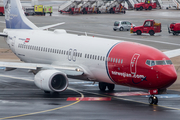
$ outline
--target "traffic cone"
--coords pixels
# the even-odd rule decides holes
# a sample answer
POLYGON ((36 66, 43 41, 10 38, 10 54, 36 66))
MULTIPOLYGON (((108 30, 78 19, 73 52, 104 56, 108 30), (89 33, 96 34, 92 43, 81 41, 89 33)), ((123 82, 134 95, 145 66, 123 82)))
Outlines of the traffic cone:
POLYGON ((133 33, 133 24, 131 24, 130 34, 131 33, 133 33))

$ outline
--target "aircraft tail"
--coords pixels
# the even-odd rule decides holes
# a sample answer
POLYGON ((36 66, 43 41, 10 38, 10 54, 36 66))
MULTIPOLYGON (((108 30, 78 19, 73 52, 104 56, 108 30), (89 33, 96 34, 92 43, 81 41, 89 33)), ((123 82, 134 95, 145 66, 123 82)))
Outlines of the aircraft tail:
POLYGON ((38 27, 34 25, 31 21, 29 21, 25 15, 21 5, 20 0, 3 0, 4 4, 5 14, 6 28, 11 29, 39 29, 38 27))

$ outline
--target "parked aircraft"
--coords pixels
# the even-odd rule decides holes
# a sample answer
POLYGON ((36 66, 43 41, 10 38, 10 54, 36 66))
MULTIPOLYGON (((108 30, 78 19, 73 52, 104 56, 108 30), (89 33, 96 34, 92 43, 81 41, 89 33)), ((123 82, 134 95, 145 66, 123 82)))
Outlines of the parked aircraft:
MULTIPOLYGON (((114 90, 115 84, 151 90, 157 90, 165 89, 174 83, 177 77, 176 71, 169 57, 160 51, 152 47, 136 43, 95 37, 86 36, 82 36, 66 33, 66 30, 59 29, 52 31, 43 30, 60 24, 58 24, 39 28, 27 19, 22 10, 22 7, 19 0, 4 0, 5 15, 6 27, 0 36, 4 37, 10 48, 14 53, 23 63, 7 62, 0 62, 0 66, 6 67, 6 70, 12 70, 16 68, 28 69, 35 74, 34 81, 37 87, 45 91, 45 93, 54 92, 63 92, 68 86, 68 77, 84 80, 99 82, 99 89, 104 92, 107 88, 110 90, 114 90)), ((149 102, 152 104, 158 104, 158 98, 153 94, 149 98, 149 102)), ((178 52, 169 52, 166 54, 172 57, 179 55, 179 49, 178 52)))

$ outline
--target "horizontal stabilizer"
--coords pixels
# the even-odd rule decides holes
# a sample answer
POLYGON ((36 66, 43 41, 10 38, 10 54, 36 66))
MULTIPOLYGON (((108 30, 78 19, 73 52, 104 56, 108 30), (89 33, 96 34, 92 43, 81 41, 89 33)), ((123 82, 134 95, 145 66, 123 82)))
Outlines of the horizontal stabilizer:
POLYGON ((0 36, 5 37, 9 36, 8 35, 4 33, 0 32, 0 36))
POLYGON ((44 30, 58 26, 65 24, 65 22, 61 22, 63 23, 59 23, 55 24, 42 27, 38 27, 43 30, 44 30))
POLYGON ((164 52, 163 53, 170 58, 171 58, 175 57, 180 56, 180 49, 174 49, 176 50, 172 50, 164 52))

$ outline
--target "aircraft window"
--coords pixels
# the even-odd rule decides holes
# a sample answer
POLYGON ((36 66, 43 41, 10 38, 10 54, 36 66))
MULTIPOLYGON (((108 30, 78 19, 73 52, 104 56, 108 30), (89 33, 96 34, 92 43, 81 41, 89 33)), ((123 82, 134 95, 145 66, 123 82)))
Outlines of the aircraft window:
POLYGON ((170 60, 166 60, 166 62, 168 65, 172 64, 172 61, 170 60))
POLYGON ((63 54, 63 50, 62 49, 61 54, 63 54))
POLYGON ((105 57, 103 57, 103 62, 105 59, 105 57))
POLYGON ((98 61, 99 59, 99 55, 97 59, 98 61))
POLYGON ((165 61, 163 60, 158 60, 160 61, 155 61, 156 65, 166 65, 165 61))
POLYGON ((109 56, 108 59, 109 63, 111 59, 109 56))
POLYGON ((146 63, 147 65, 151 66, 150 61, 151 60, 147 60, 146 63))
POLYGON ((151 61, 151 66, 154 66, 155 65, 155 61, 151 61))
POLYGON ((97 55, 95 55, 95 61, 97 59, 97 55))
POLYGON ((94 55, 93 54, 92 59, 94 59, 94 55))
POLYGON ((92 56, 93 55, 90 55, 90 60, 92 56))
POLYGON ((113 58, 111 58, 111 63, 113 60, 113 58))
MULTIPOLYGON (((68 55, 68 51, 67 50, 66 55, 68 55)), ((58 52, 57 51, 57 53, 58 53, 58 52)))
POLYGON ((115 61, 115 57, 113 60, 113 64, 115 61))
POLYGON ((102 56, 101 55, 100 60, 102 60, 102 56))
POLYGON ((85 59, 87 55, 88 54, 85 54, 85 59))
POLYGON ((66 53, 66 51, 64 51, 64 56, 66 53))
POLYGON ((121 65, 123 62, 123 58, 121 61, 121 65))
POLYGON ((116 59, 116 64, 118 61, 118 59, 116 59))
POLYGON ((61 54, 61 50, 59 50, 59 54, 61 54))
POLYGON ((120 59, 119 58, 118 63, 120 63, 120 59))
POLYGON ((87 58, 89 58, 89 54, 88 53, 87 58))

